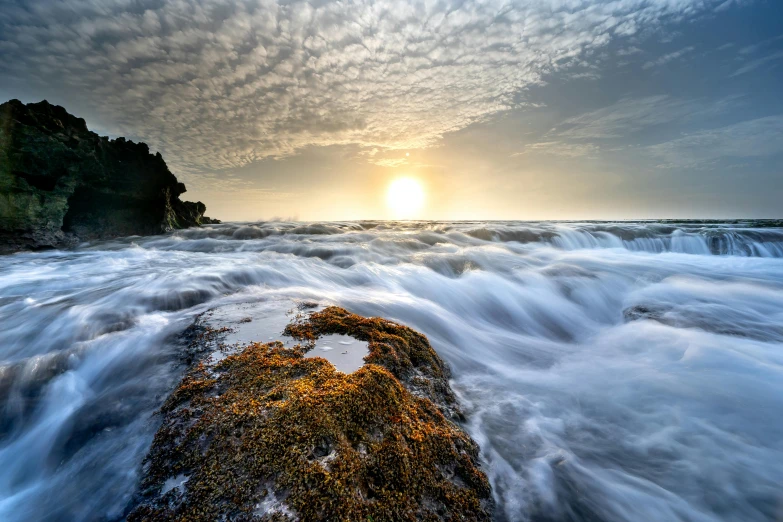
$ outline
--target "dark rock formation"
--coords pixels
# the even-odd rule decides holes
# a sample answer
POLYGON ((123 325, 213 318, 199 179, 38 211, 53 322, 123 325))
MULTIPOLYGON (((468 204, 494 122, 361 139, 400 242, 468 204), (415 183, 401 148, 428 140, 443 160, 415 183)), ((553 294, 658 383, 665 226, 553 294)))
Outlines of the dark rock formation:
MULTIPOLYGON (((364 318, 332 306, 290 325, 285 332, 303 342, 290 350, 278 342, 250 344, 215 364, 202 362, 191 369, 162 408, 163 421, 144 466, 144 480, 129 521, 298 520, 306 521, 327 520, 375 521, 388 520, 491 520, 493 505, 488 479, 479 467, 478 446, 455 422, 462 416, 448 383, 449 371, 424 336, 404 326, 378 318, 364 318), (319 336, 341 333, 369 343, 364 366, 350 374, 339 373, 326 359, 303 357, 319 336)), ((205 340, 220 330, 208 330, 200 337, 205 340)))
POLYGON ((658 305, 634 305, 623 310, 623 316, 626 322, 642 320, 648 319, 663 322, 663 319, 669 310, 658 305))
POLYGON ((67 247, 83 240, 133 235, 150 235, 213 221, 204 217, 205 206, 201 203, 182 202, 178 197, 187 190, 169 170, 159 153, 151 155, 147 145, 120 138, 112 140, 89 131, 84 120, 71 115, 63 108, 44 101, 25 105, 16 99, 0 105, 0 253, 20 250, 67 247))

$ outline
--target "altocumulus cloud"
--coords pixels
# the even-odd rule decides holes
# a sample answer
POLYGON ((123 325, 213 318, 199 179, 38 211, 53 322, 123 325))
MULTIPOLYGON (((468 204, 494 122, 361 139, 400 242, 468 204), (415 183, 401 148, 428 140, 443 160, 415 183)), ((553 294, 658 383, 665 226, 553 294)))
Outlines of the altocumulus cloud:
POLYGON ((719 6, 723 0, 619 0, 599 2, 579 0, 477 1, 344 1, 340 2, 187 0, 27 0, 4 4, 0 14, 0 76, 9 89, 55 84, 67 96, 86 96, 104 121, 109 121, 117 132, 140 136, 162 151, 177 170, 192 173, 242 166, 262 158, 287 156, 307 146, 350 144, 374 151, 432 146, 442 135, 525 103, 525 89, 543 82, 546 75, 559 70, 589 66, 590 58, 615 38, 643 35, 668 22, 688 19, 719 6))

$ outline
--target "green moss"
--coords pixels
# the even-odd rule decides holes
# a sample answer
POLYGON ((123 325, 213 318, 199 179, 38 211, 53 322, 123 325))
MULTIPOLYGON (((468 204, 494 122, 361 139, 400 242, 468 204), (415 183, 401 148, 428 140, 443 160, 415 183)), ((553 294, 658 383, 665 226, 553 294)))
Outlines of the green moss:
MULTIPOLYGON (((202 364, 191 370, 163 408, 166 418, 152 445, 145 482, 147 501, 130 513, 129 520, 170 520, 263 519, 253 510, 273 493, 301 520, 489 520, 491 503, 489 483, 478 467, 478 447, 460 428, 446 417, 430 398, 414 395, 400 380, 411 374, 433 382, 448 372, 423 336, 405 327, 384 320, 363 318, 333 307, 312 315, 309 320, 289 326, 289 332, 302 339, 313 339, 327 333, 342 333, 369 341, 368 364, 352 374, 342 374, 324 359, 302 357, 308 346, 286 349, 280 343, 254 344, 210 368, 202 364), (160 496, 160 488, 166 479, 181 474, 189 476, 184 494, 176 490, 160 496)), ((267 514, 265 519, 288 519, 284 513, 267 514)))

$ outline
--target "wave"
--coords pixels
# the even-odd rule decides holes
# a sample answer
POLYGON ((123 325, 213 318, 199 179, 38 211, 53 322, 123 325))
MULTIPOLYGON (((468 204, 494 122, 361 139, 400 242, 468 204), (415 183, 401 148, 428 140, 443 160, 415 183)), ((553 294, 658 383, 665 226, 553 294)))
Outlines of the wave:
POLYGON ((726 255, 756 257, 783 257, 783 225, 777 221, 758 220, 742 222, 705 222, 701 221, 612 223, 494 222, 403 222, 395 223, 353 222, 305 225, 294 223, 227 224, 180 231, 176 236, 192 240, 206 240, 196 248, 225 248, 225 244, 207 240, 256 240, 279 236, 295 241, 321 235, 355 235, 358 242, 372 237, 367 231, 409 233, 409 245, 418 249, 419 243, 431 246, 438 242, 471 244, 476 240, 487 242, 530 244, 541 243, 565 250, 605 248, 618 248, 636 252, 662 253, 671 252, 701 255, 726 255))
POLYGON ((469 433, 481 444, 485 468, 491 480, 501 521, 650 520, 717 521, 774 521, 783 503, 779 486, 783 481, 783 328, 783 228, 773 222, 451 222, 225 223, 153 237, 132 237, 83 245, 74 250, 0 256, 0 520, 120 520, 134 491, 138 470, 157 426, 156 410, 181 375, 190 355, 182 333, 197 315, 232 304, 282 317, 294 300, 312 300, 403 322, 426 334, 453 371, 453 387, 466 407, 469 433))

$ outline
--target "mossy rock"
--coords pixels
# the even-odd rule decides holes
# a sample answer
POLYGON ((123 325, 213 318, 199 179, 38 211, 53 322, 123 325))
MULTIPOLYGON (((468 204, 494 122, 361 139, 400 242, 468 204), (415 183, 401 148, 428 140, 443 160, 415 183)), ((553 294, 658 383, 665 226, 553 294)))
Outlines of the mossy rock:
POLYGON ((139 500, 127 520, 302 520, 399 521, 408 520, 490 520, 493 507, 488 479, 479 468, 478 447, 450 417, 458 409, 446 379, 449 371, 421 334, 387 320, 358 316, 333 306, 288 327, 288 333, 306 341, 335 332, 370 342, 365 366, 350 374, 340 373, 325 359, 302 357, 312 343, 286 349, 280 342, 252 344, 212 366, 201 363, 190 370, 162 408, 164 419, 145 464, 145 475, 139 500), (179 476, 188 477, 183 487, 162 492, 166 481, 179 476))

